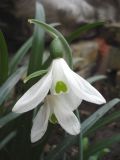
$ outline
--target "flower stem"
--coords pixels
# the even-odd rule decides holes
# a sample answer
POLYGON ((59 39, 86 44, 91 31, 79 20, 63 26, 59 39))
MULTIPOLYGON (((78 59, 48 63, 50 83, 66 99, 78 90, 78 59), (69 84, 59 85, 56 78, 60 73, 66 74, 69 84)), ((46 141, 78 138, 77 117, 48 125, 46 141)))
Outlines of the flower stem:
MULTIPOLYGON (((79 138, 79 151, 78 160, 83 160, 83 142, 82 137, 83 139, 82 133, 82 129, 81 131, 78 138, 79 138)), ((76 110, 76 114, 79 120, 79 122, 81 122, 80 119, 80 117, 78 109, 76 110)))

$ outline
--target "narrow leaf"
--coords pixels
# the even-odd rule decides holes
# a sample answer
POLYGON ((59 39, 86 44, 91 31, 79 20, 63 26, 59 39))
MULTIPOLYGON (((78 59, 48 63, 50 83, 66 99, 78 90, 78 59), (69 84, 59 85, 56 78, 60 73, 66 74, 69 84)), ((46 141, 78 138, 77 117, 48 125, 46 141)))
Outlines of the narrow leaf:
POLYGON ((92 84, 93 83, 97 82, 98 81, 103 80, 107 78, 105 75, 95 75, 95 76, 88 78, 87 81, 92 84))
POLYGON ((115 99, 112 100, 103 106, 99 109, 86 120, 82 123, 82 132, 85 133, 86 133, 89 128, 90 128, 103 116, 111 109, 117 104, 120 102, 120 99, 115 98, 115 99))
POLYGON ((102 27, 104 24, 104 22, 94 22, 96 23, 86 24, 84 25, 73 32, 67 37, 68 42, 71 42, 80 36, 80 34, 88 31, 89 30, 93 29, 97 27, 101 27, 100 26, 102 27))
POLYGON ((20 67, 22 68, 17 69, 15 73, 12 74, 0 88, 0 106, 4 101, 4 99, 5 101, 7 97, 11 91, 15 86, 16 84, 20 79, 26 71, 26 68, 24 67, 20 67))
POLYGON ((22 60, 25 55, 27 54, 29 49, 31 48, 32 44, 32 37, 28 39, 21 47, 15 54, 10 63, 10 70, 9 68, 10 72, 9 70, 10 74, 12 74, 14 72, 22 60))
POLYGON ((8 52, 6 42, 3 35, 1 31, 0 32, 0 85, 2 85, 4 83, 8 76, 8 52))
POLYGON ((4 148, 6 145, 7 144, 16 136, 16 131, 11 132, 6 138, 4 138, 0 143, 0 150, 4 148))
POLYGON ((113 122, 119 118, 120 118, 120 111, 115 111, 110 114, 106 116, 101 118, 97 123, 93 125, 94 126, 90 128, 87 132, 87 136, 91 134, 97 130, 108 124, 113 122))
POLYGON ((11 112, 12 113, 9 113, 3 117, 1 118, 0 119, 0 128, 4 127, 6 125, 13 120, 14 120, 22 114, 19 114, 11 112))
MULTIPOLYGON (((31 73, 41 69, 43 55, 44 49, 44 44, 45 34, 43 29, 37 26, 35 26, 34 31, 33 37, 32 48, 30 59, 28 70, 28 74, 32 74, 31 73)), ((45 21, 45 17, 44 10, 41 4, 37 2, 36 5, 36 16, 35 16, 37 20, 45 21)))
POLYGON ((24 83, 25 83, 31 79, 36 77, 41 76, 47 73, 49 71, 47 70, 39 70, 41 71, 37 71, 31 74, 24 79, 24 83))

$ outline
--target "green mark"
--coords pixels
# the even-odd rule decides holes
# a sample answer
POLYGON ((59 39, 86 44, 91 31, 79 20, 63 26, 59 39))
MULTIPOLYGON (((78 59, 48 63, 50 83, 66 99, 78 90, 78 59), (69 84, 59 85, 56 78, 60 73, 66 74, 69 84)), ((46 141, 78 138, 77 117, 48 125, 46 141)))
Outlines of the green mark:
POLYGON ((66 84, 62 81, 58 81, 56 84, 55 89, 56 93, 60 94, 58 93, 62 92, 67 92, 68 89, 66 84))
POLYGON ((50 117, 50 122, 54 124, 58 123, 58 121, 55 115, 56 114, 52 114, 51 119, 50 117))

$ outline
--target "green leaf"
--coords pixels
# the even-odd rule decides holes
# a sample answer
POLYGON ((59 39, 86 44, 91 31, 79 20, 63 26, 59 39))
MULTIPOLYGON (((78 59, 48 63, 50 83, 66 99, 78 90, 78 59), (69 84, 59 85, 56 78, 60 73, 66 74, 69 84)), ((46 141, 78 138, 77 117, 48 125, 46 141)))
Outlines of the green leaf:
POLYGON ((0 88, 0 106, 4 101, 4 99, 5 101, 7 97, 11 91, 15 86, 16 84, 20 79, 26 71, 26 68, 24 67, 22 67, 18 69, 17 68, 16 72, 11 75, 0 88))
MULTIPOLYGON (((28 52, 29 50, 32 46, 33 37, 30 37, 21 47, 15 54, 12 58, 11 62, 10 63, 9 69, 10 71, 9 70, 10 74, 14 72, 15 71, 17 67, 20 63, 23 58, 28 52)), ((51 26, 55 27, 59 25, 59 23, 52 23, 51 26)))
POLYGON ((117 119, 120 118, 120 111, 115 111, 111 113, 112 114, 107 115, 104 117, 103 117, 95 124, 87 131, 87 136, 91 134, 97 130, 110 123, 111 123, 117 119))
POLYGON ((0 86, 4 83, 8 76, 8 52, 6 42, 3 35, 1 31, 0 32, 0 86))
MULTIPOLYGON (((33 40, 32 45, 32 49, 30 57, 29 65, 28 70, 28 74, 32 74, 31 73, 41 69, 43 55, 44 49, 44 45, 45 35, 44 30, 37 26, 36 25, 34 29, 33 40)), ((43 8, 41 4, 40 3, 36 3, 36 16, 35 16, 37 20, 45 21, 44 9, 43 8)))
POLYGON ((0 142, 0 150, 4 148, 16 135, 16 133, 18 132, 14 131, 12 132, 0 142))
POLYGON ((114 144, 120 142, 120 134, 116 135, 115 135, 109 138, 106 138, 100 141, 93 145, 90 145, 90 147, 88 151, 88 152, 85 153, 86 157, 90 157, 88 156, 93 155, 95 154, 101 150, 105 148, 109 147, 114 144))
POLYGON ((29 52, 27 51, 31 48, 32 44, 32 37, 28 39, 21 47, 15 54, 10 63, 9 69, 10 68, 9 70, 11 71, 9 71, 11 75, 14 71, 15 71, 21 61, 25 55, 25 54, 29 52))
POLYGON ((52 26, 45 23, 44 22, 33 19, 29 19, 29 22, 32 23, 39 25, 44 29, 47 31, 45 32, 47 32, 54 38, 60 37, 59 38, 61 41, 63 45, 65 52, 65 56, 68 63, 71 68, 72 68, 72 53, 71 48, 70 48, 68 43, 60 32, 54 28, 52 26))
POLYGON ((90 128, 103 116, 111 109, 117 104, 120 102, 120 99, 116 98, 112 100, 111 101, 104 105, 93 114, 86 120, 82 123, 82 132, 85 134, 89 128, 90 128))
POLYGON ((88 82, 91 83, 91 84, 101 80, 103 80, 107 78, 107 76, 103 75, 96 75, 94 76, 93 76, 87 79, 88 82))
POLYGON ((104 24, 104 22, 97 22, 93 23, 84 25, 73 32, 67 37, 68 42, 71 42, 80 36, 80 34, 88 31, 89 30, 93 29, 97 27, 101 27, 100 26, 102 27, 104 24))
MULTIPOLYGON (((118 103, 120 102, 120 99, 115 98, 115 99, 112 100, 103 106, 99 109, 81 124, 82 134, 86 135, 87 130, 95 124, 101 117, 113 107, 118 103)), ((66 136, 68 137, 64 138, 62 142, 52 151, 50 153, 45 159, 46 160, 57 160, 60 155, 70 146, 76 143, 78 143, 78 136, 66 136)))
POLYGON ((47 73, 49 71, 47 70, 39 70, 41 71, 37 71, 31 74, 24 79, 24 83, 25 83, 31 79, 36 77, 41 76, 47 73))
POLYGON ((1 118, 0 119, 0 128, 4 127, 6 125, 10 122, 14 120, 20 116, 22 114, 19 114, 11 112, 12 113, 9 113, 3 117, 1 118))
POLYGON ((43 62, 42 69, 47 69, 50 65, 51 64, 53 59, 52 58, 50 55, 44 63, 43 62))

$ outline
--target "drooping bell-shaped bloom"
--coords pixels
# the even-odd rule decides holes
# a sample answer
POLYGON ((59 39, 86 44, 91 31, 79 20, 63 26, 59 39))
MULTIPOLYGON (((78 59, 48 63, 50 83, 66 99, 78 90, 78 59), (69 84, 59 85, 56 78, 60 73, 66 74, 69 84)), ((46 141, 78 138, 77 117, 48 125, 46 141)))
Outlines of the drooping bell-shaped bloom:
POLYGON ((94 103, 99 104, 105 103, 106 102, 102 95, 84 79, 71 70, 63 58, 58 58, 54 60, 53 61, 49 69, 47 74, 44 76, 25 93, 17 102, 13 108, 12 112, 21 113, 26 112, 33 109, 44 100, 44 104, 42 105, 35 118, 33 122, 33 126, 31 132, 31 141, 34 142, 40 139, 44 134, 47 129, 49 119, 50 120, 54 115, 57 121, 62 127, 67 132, 72 135, 77 135, 80 131, 80 124, 77 118, 73 112, 80 104, 83 100, 94 103), (50 95, 46 95, 49 93, 50 91, 50 95))
POLYGON ((61 95, 59 96, 57 96, 49 95, 45 98, 44 103, 41 107, 33 121, 33 124, 31 132, 31 142, 35 142, 42 138, 42 137, 45 133, 47 129, 49 119, 51 122, 51 120, 56 122, 57 121, 66 132, 72 135, 76 135, 80 133, 80 125, 79 121, 76 116, 73 112, 70 106, 73 105, 69 103, 65 97, 61 95))
POLYGON ((72 110, 74 110, 78 107, 82 100, 98 104, 101 104, 106 102, 102 95, 90 84, 84 79, 80 76, 71 70, 64 59, 62 58, 56 58, 58 59, 54 59, 49 69, 48 73, 44 76, 26 92, 17 102, 13 108, 12 112, 21 113, 26 112, 33 109, 44 100, 50 90, 50 92, 51 95, 63 95, 70 104, 71 104, 72 110))

